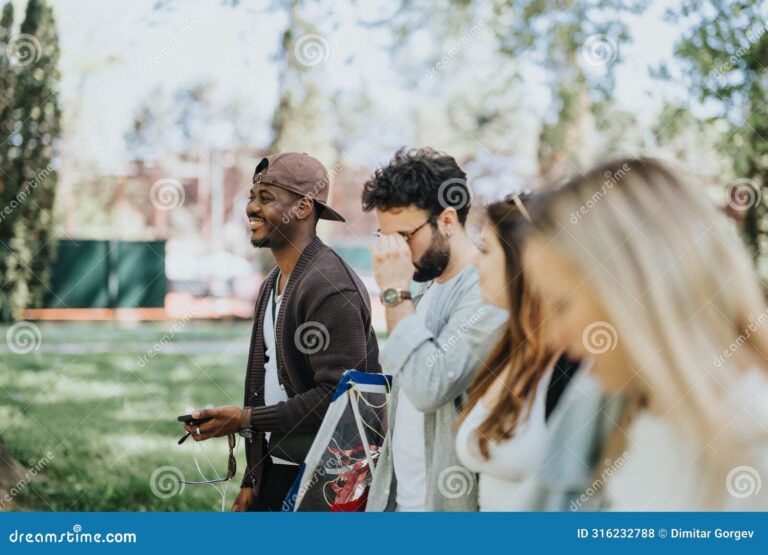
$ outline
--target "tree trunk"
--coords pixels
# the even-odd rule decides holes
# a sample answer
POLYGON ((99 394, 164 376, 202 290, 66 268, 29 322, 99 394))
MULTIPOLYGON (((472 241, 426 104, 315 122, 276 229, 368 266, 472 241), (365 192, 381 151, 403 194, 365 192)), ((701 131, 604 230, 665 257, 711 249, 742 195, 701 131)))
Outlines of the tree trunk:
POLYGON ((9 501, 7 497, 11 494, 10 490, 20 482, 25 477, 25 468, 11 456, 1 439, 0 442, 0 511, 6 511, 13 507, 13 499, 9 501))

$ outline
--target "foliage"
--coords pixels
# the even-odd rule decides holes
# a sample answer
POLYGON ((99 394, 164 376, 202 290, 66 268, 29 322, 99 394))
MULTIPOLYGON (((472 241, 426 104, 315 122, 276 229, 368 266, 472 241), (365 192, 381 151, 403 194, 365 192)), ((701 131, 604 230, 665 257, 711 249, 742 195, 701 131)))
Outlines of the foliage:
POLYGON ((0 40, 6 44, 4 55, 0 56, 0 129, 3 141, 0 151, 0 242, 5 252, 0 259, 0 274, 2 281, 0 292, 0 320, 18 318, 21 310, 27 307, 41 305, 47 286, 52 258, 55 254, 53 208, 56 180, 54 157, 60 130, 60 113, 57 89, 59 80, 58 65, 59 53, 58 38, 53 11, 44 0, 29 0, 19 34, 13 34, 13 11, 10 2, 4 7, 0 27, 0 40))

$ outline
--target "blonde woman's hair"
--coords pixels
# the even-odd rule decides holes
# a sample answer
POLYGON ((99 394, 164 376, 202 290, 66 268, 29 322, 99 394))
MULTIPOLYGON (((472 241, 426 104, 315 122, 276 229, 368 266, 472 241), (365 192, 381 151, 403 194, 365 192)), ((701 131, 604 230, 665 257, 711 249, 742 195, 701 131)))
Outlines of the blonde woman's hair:
POLYGON ((711 494, 702 503, 707 507, 722 507, 729 503, 727 481, 736 467, 747 464, 756 441, 766 446, 768 431, 766 416, 766 361, 768 346, 768 311, 749 254, 725 217, 711 202, 703 189, 696 189, 681 179, 658 160, 646 158, 624 159, 608 162, 572 179, 558 190, 541 195, 533 217, 536 233, 576 266, 595 293, 630 360, 638 384, 651 407, 671 423, 691 443, 698 455, 696 462, 707 482, 700 487, 711 494), (750 378, 754 387, 742 387, 750 378))

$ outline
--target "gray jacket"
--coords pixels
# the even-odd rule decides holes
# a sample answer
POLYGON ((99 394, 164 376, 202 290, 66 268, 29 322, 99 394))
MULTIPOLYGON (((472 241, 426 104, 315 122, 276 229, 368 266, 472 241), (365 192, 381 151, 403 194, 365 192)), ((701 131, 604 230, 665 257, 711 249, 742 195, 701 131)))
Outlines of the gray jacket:
POLYGON ((621 422, 627 408, 627 398, 620 394, 611 395, 603 392, 596 378, 590 374, 580 371, 568 385, 548 424, 548 445, 544 459, 536 474, 528 479, 533 482, 527 490, 526 499, 519 500, 519 510, 532 511, 554 511, 605 510, 604 487, 605 480, 623 463, 623 456, 612 461, 602 459, 606 442, 616 429, 617 423, 621 422))
MULTIPOLYGON (((414 314, 403 319, 392 332, 382 350, 380 358, 383 372, 394 376, 393 387, 388 408, 389 432, 384 442, 367 503, 367 511, 393 511, 396 506, 396 481, 393 468, 391 439, 394 427, 399 389, 402 387, 415 407, 425 414, 424 427, 427 490, 426 509, 432 511, 477 511, 477 488, 474 474, 460 464, 455 452, 455 426, 464 393, 471 383, 475 372, 489 355, 502 333, 508 313, 483 303, 476 268, 470 267, 450 281, 437 292, 424 318, 414 314)), ((423 290, 414 297, 417 304, 423 295, 423 290)))

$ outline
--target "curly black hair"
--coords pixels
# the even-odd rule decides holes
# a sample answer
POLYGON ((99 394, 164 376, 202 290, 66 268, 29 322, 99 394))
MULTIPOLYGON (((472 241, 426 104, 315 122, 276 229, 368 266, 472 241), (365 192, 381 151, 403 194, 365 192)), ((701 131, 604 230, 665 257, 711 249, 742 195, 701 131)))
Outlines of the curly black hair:
POLYGON ((471 197, 465 173, 458 165, 454 158, 431 148, 409 149, 403 147, 396 152, 389 164, 376 170, 371 178, 365 183, 362 197, 363 209, 367 212, 374 209, 387 210, 392 208, 413 205, 428 211, 432 218, 437 217, 445 208, 452 207, 456 209, 460 223, 464 226, 470 209, 471 197))

